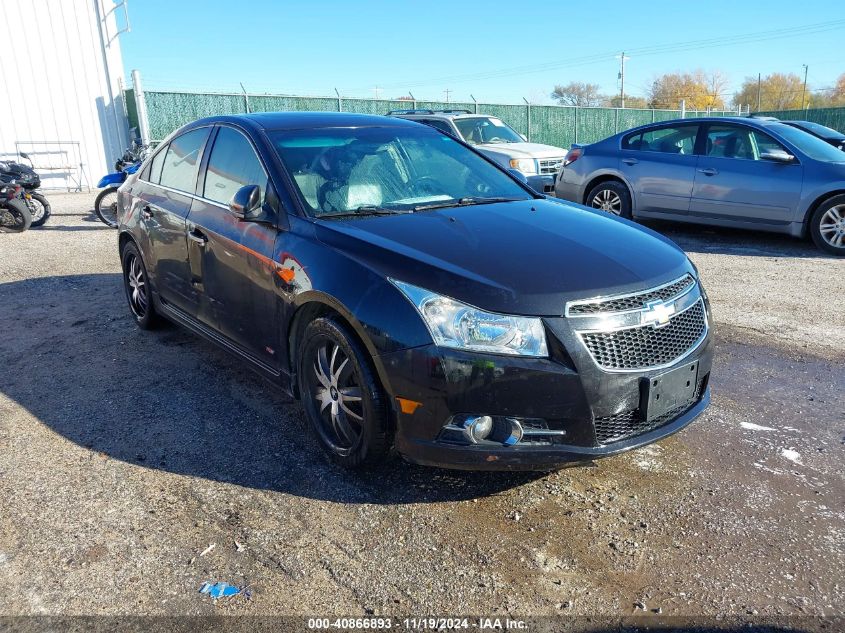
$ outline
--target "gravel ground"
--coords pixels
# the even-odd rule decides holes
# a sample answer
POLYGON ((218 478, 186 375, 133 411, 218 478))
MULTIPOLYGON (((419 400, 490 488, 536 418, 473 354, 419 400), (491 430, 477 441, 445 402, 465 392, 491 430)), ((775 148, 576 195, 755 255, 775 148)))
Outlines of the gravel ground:
POLYGON ((44 228, 0 237, 0 318, 6 335, 0 341, 0 615, 42 614, 179 615, 229 614, 386 615, 654 615, 837 616, 845 612, 845 261, 822 256, 808 244, 776 236, 656 224, 686 249, 699 267, 713 305, 718 330, 713 404, 702 418, 680 434, 635 452, 550 474, 463 473, 421 468, 396 461, 378 472, 352 476, 327 463, 303 430, 303 412, 222 351, 173 326, 152 334, 133 327, 122 293, 114 232, 99 224, 90 208, 94 195, 52 195, 54 215, 44 228), (249 586, 251 596, 213 600, 197 591, 209 579, 249 586))

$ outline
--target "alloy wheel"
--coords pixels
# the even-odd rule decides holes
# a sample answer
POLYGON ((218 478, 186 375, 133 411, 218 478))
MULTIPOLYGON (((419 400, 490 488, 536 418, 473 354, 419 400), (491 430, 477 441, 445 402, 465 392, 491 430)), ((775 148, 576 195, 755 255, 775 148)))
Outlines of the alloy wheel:
POLYGON ((45 212, 45 208, 43 204, 39 201, 31 197, 26 199, 26 204, 30 211, 32 218, 33 223, 37 222, 43 217, 45 212))
POLYGON ((610 189, 601 189, 593 198, 591 204, 592 207, 611 213, 615 215, 620 215, 622 210, 622 202, 621 198, 617 193, 610 189))
POLYGON ((350 451, 360 442, 363 430, 363 407, 361 387, 358 383, 349 358, 341 348, 334 341, 325 341, 318 346, 314 355, 310 381, 312 394, 319 413, 321 427, 320 431, 324 438, 337 452, 344 453, 350 451))
POLYGON ((147 304, 146 281, 144 270, 138 257, 133 254, 128 256, 127 267, 127 283, 129 287, 129 300, 131 309, 137 318, 143 319, 147 311, 147 304))
POLYGON ((833 247, 837 248, 841 248, 845 247, 845 205, 836 205, 827 210, 821 218, 819 224, 819 232, 824 240, 833 247))

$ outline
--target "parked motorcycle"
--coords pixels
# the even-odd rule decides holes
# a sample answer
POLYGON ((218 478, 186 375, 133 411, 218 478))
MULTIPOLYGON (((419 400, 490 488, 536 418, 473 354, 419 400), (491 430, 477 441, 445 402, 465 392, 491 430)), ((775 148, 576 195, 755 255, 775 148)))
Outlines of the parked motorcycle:
POLYGON ((22 232, 26 230, 30 227, 32 220, 30 212, 26 205, 19 197, 22 190, 21 186, 17 184, 0 184, 0 232, 5 233, 22 232))
POLYGON ((21 186, 20 198, 29 210, 32 219, 31 227, 37 227, 43 225, 51 215, 51 207, 45 196, 36 191, 41 185, 40 176, 35 172, 31 158, 24 152, 20 152, 21 158, 29 161, 29 165, 11 161, 0 161, 0 182, 17 184, 21 186))
POLYGON ((104 189, 98 195, 95 201, 95 212, 103 223, 112 228, 117 228, 118 224, 117 216, 118 188, 126 180, 127 176, 138 171, 148 151, 148 146, 135 143, 132 148, 126 151, 123 156, 115 164, 115 172, 106 175, 97 183, 97 187, 104 189))

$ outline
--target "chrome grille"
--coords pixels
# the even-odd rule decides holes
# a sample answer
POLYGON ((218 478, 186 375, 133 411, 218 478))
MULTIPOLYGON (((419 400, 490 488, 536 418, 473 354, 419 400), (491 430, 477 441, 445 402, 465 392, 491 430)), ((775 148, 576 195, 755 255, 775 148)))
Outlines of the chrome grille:
POLYGON ((651 301, 660 300, 664 301, 677 296, 688 290, 695 283, 691 275, 686 275, 680 279, 668 285, 640 293, 600 300, 571 303, 567 309, 567 315, 595 314, 609 312, 619 312, 642 309, 651 301))
POLYGON ((643 434, 656 429, 673 420, 688 410, 700 400, 704 390, 706 377, 698 381, 696 392, 692 398, 653 420, 647 421, 641 417, 638 409, 629 410, 610 416, 596 418, 594 422, 597 442, 601 444, 607 444, 643 434))
POLYGON ((604 370, 628 371, 644 369, 665 365, 676 361, 693 349, 703 338, 707 330, 707 321, 703 301, 700 297, 692 306, 670 318, 667 325, 660 327, 645 325, 618 330, 580 333, 583 342, 595 362, 604 370))
POLYGON ((539 174, 555 174, 562 168, 564 157, 561 156, 549 159, 538 159, 539 174))

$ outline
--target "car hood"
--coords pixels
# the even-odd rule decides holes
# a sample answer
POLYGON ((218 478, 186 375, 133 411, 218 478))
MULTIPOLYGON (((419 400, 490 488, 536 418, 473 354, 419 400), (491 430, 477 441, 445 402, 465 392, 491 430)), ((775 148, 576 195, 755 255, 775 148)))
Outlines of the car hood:
POLYGON ((561 158, 565 156, 567 151, 557 147, 542 144, 525 142, 518 142, 514 143, 488 143, 475 145, 476 149, 504 154, 510 157, 525 158, 561 158))
POLYGON ((519 315, 562 316, 566 301, 649 288, 692 271, 688 258, 675 244, 650 230, 600 212, 545 199, 533 200, 461 207, 401 215, 318 221, 316 237, 326 244, 342 252, 384 276, 410 283, 489 311, 519 315))

